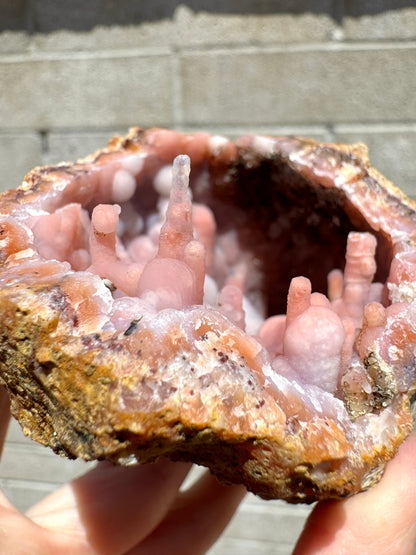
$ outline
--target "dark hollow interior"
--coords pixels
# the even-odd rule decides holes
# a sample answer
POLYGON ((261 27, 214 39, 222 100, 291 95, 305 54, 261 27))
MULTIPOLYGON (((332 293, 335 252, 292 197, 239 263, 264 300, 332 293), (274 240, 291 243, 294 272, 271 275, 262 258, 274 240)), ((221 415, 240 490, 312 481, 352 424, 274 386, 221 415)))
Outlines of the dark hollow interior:
MULTIPOLYGON (((338 189, 313 184, 297 172, 284 160, 275 157, 248 164, 243 161, 238 165, 223 172, 211 173, 211 186, 198 193, 198 186, 194 191, 194 201, 205 203, 212 208, 216 218, 219 235, 231 229, 237 230, 240 248, 244 251, 249 251, 254 255, 255 267, 262 275, 262 291, 268 316, 285 312, 288 288, 291 278, 302 275, 311 279, 313 290, 327 294, 327 274, 334 268, 344 269, 347 237, 350 231, 371 231, 363 216, 347 205, 343 192, 338 189)), ((375 232, 378 243, 376 256, 378 269, 375 280, 386 282, 391 259, 390 247, 387 238, 375 232)))

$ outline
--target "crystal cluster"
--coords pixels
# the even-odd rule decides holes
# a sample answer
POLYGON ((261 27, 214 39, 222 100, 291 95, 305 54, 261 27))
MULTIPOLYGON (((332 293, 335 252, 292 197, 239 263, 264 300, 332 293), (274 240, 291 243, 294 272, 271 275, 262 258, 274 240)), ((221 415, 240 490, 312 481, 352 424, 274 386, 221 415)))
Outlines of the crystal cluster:
POLYGON ((9 391, 12 410, 26 434, 64 455, 129 464, 154 461, 161 455, 206 465, 225 483, 240 483, 264 498, 280 497, 295 502, 342 496, 365 489, 377 481, 385 464, 412 429, 410 403, 415 387, 416 307, 416 206, 369 165, 365 147, 325 144, 299 138, 246 136, 234 141, 201 133, 189 135, 167 130, 133 128, 126 138, 115 137, 107 148, 77 162, 33 169, 20 187, 0 196, 0 317, 2 322, 0 378, 9 391))

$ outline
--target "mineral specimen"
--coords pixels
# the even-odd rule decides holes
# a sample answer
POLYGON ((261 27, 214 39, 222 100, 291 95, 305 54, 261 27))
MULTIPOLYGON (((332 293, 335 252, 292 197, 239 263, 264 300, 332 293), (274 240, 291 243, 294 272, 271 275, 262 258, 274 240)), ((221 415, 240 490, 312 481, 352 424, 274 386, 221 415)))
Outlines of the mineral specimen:
POLYGON ((0 321, 0 378, 9 392, 12 411, 26 434, 63 455, 131 464, 153 461, 162 455, 205 465, 224 483, 244 483, 248 489, 265 498, 283 498, 296 503, 343 496, 368 488, 381 476, 385 464, 412 429, 411 398, 415 389, 416 299, 416 205, 370 166, 365 147, 325 144, 299 138, 244 136, 234 142, 205 134, 184 134, 167 130, 133 128, 125 138, 115 137, 106 149, 76 163, 34 168, 20 187, 0 196, 0 321))

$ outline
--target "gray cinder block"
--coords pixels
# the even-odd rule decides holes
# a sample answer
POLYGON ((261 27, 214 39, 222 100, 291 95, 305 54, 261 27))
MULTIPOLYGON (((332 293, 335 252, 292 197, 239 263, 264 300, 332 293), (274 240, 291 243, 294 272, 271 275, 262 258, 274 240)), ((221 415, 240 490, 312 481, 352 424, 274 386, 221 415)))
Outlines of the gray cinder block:
POLYGON ((112 55, 108 53, 102 57, 89 54, 75 54, 70 57, 62 56, 25 58, 21 57, 9 57, 0 61, 0 82, 9 86, 0 88, 0 119, 3 127, 31 127, 43 129, 54 127, 103 127, 128 125, 133 121, 140 121, 144 125, 170 125, 173 119, 172 108, 173 99, 172 86, 171 62, 169 54, 139 55, 112 55))
POLYGON ((41 158, 42 143, 40 135, 34 132, 30 132, 21 134, 9 134, 0 132, 0 191, 8 190, 17 186, 21 183, 26 173, 35 166, 40 164, 41 158))
POLYGON ((217 121, 227 124, 249 124, 269 122, 283 124, 310 124, 324 122, 400 121, 415 117, 416 109, 416 98, 413 92, 416 88, 416 73, 409 70, 414 63, 416 49, 399 45, 391 48, 346 47, 342 49, 323 47, 319 49, 289 49, 225 51, 189 53, 182 56, 183 104, 185 123, 204 124, 217 121))

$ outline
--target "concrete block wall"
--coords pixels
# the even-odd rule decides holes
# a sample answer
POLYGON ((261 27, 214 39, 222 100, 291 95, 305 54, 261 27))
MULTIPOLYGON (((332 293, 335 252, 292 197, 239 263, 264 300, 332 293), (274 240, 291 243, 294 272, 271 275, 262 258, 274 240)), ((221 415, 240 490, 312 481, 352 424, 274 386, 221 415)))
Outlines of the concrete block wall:
POLYGON ((272 0, 235 0, 230 2, 191 0, 180 2, 162 0, 145 3, 132 0, 95 0, 86 4, 80 0, 64 3, 51 0, 8 0, 0 5, 0 187, 4 189, 18 184, 27 170, 35 165, 80 156, 104 144, 114 131, 123 131, 132 125, 173 127, 188 130, 209 130, 230 135, 248 131, 294 133, 332 140, 367 142, 375 166, 409 193, 416 194, 413 155, 416 143, 416 83, 415 60, 416 10, 411 0, 385 1, 333 0, 276 2, 272 0))
MULTIPOLYGON (((334 141, 368 143, 373 165, 409 194, 416 197, 416 9, 413 0, 288 0, 280 3, 273 0, 197 0, 140 2, 136 0, 71 0, 5 0, 0 3, 0 191, 18 185, 27 171, 36 165, 76 159, 104 145, 113 134, 125 132, 129 126, 166 126, 184 130, 205 130, 232 136, 247 132, 296 134, 334 141)), ((212 549, 212 555, 290 553, 309 509, 305 507, 290 507, 280 502, 265 503, 249 496, 221 541, 212 549)), ((84 471, 86 465, 58 459, 46 450, 25 440, 13 423, 0 469, 0 484, 15 503, 23 509, 68 478, 84 471)))

